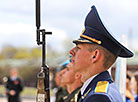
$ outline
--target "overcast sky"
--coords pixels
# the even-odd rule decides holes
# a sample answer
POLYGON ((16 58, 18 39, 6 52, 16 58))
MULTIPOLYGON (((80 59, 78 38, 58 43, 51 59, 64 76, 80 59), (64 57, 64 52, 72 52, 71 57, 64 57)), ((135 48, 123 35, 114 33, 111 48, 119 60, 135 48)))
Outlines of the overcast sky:
MULTIPOLYGON (((127 42, 130 47, 134 49, 138 49, 138 46, 135 44, 138 44, 137 38, 138 38, 138 5, 138 0, 41 0, 41 28, 43 28, 47 30, 48 31, 52 31, 54 35, 49 35, 47 36, 48 42, 51 46, 55 47, 55 45, 61 48, 61 45, 65 39, 77 39, 81 33, 84 27, 84 21, 87 14, 89 12, 92 5, 95 5, 97 9, 102 20, 114 37, 120 41, 121 39, 122 34, 125 34, 127 38, 127 42)), ((32 47, 37 46, 36 41, 36 36, 35 15, 35 0, 1 0, 0 5, 0 48, 5 45, 9 45, 25 47, 32 47)))

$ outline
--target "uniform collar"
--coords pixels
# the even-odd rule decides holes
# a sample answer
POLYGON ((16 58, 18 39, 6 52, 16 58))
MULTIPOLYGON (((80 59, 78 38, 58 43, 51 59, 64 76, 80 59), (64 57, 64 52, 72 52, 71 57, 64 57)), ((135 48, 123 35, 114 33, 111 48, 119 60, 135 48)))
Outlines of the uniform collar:
POLYGON ((85 86, 85 89, 83 89, 83 94, 81 91, 81 95, 83 95, 87 93, 87 90, 88 92, 90 88, 91 89, 93 90, 95 87, 97 82, 100 81, 109 81, 109 83, 112 83, 113 82, 110 75, 108 71, 103 71, 105 72, 102 72, 98 74, 97 74, 94 76, 88 79, 84 84, 86 83, 88 84, 86 85, 82 85, 85 86), (87 81, 88 81, 89 82, 87 82, 87 81))
POLYGON ((82 96, 85 90, 89 84, 98 74, 97 74, 91 77, 86 81, 85 82, 83 85, 81 89, 81 94, 82 96))
MULTIPOLYGON (((65 102, 70 102, 71 101, 72 102, 71 100, 73 99, 73 100, 77 100, 77 98, 76 95, 78 95, 79 90, 80 90, 81 86, 75 89, 71 94, 68 95, 68 96, 65 96, 63 99, 64 99, 65 102)), ((75 101, 75 102, 77 102, 75 101)), ((74 102, 74 101, 73 101, 74 102)))
POLYGON ((9 78, 13 81, 14 81, 18 78, 15 76, 14 76, 9 78))

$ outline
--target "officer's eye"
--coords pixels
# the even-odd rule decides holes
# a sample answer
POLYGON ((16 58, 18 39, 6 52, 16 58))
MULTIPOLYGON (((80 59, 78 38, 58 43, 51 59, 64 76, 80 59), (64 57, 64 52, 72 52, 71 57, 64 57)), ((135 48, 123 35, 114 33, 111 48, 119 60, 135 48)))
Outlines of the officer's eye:
POLYGON ((78 46, 75 48, 80 49, 82 49, 78 46))
POLYGON ((67 71, 69 71, 69 68, 67 68, 67 71))

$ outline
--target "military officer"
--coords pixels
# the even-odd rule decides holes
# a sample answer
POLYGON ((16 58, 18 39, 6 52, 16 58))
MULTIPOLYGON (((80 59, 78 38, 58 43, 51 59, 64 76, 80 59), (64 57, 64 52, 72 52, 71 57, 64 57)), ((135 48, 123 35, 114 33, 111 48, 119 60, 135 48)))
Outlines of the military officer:
POLYGON ((63 100, 63 96, 64 97, 68 95, 67 89, 66 91, 65 85, 62 81, 61 83, 61 79, 63 78, 63 74, 65 73, 66 69, 66 67, 69 63, 69 61, 65 61, 62 65, 61 63, 61 68, 59 68, 57 72, 55 77, 55 81, 57 86, 57 90, 56 88, 57 92, 55 94, 56 98, 55 102, 64 102, 63 100))
POLYGON ((117 57, 122 57, 126 58, 134 56, 133 55, 133 53, 128 49, 118 42, 108 31, 105 27, 100 18, 97 11, 95 6, 92 6, 92 7, 85 20, 85 27, 79 39, 72 42, 76 44, 76 46, 70 50, 70 54, 72 55, 72 60, 73 68, 77 71, 82 73, 82 77, 81 79, 83 83, 84 83, 78 96, 78 102, 123 102, 122 98, 111 77, 107 70, 111 67, 116 60, 117 57))
POLYGON ((77 100, 77 96, 80 89, 82 85, 81 78, 81 73, 79 72, 75 72, 73 68, 72 67, 72 63, 70 63, 66 66, 66 70, 62 76, 64 78, 61 79, 61 83, 64 83, 66 87, 69 94, 68 96, 64 97, 64 102, 76 102, 77 100))
POLYGON ((5 88, 6 86, 6 92, 8 100, 8 102, 21 102, 20 95, 21 91, 22 93, 23 87, 22 82, 20 78, 18 76, 18 72, 16 68, 12 68, 10 71, 10 77, 8 77, 5 84, 6 84, 5 88))

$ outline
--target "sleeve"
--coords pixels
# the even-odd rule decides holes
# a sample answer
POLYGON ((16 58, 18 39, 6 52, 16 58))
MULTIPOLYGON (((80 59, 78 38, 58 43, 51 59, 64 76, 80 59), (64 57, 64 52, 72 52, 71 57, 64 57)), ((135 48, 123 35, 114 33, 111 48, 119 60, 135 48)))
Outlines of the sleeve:
POLYGON ((6 89, 6 93, 8 93, 10 89, 9 84, 10 86, 9 82, 9 78, 7 77, 6 76, 7 80, 6 82, 5 80, 4 86, 6 89))
POLYGON ((23 83, 21 79, 19 79, 19 81, 20 85, 19 83, 20 91, 23 91, 23 87, 24 89, 23 84, 23 83))
POLYGON ((23 85, 21 79, 18 79, 18 83, 19 82, 16 89, 16 94, 18 95, 23 89, 23 85))
POLYGON ((84 102, 112 102, 108 96, 104 94, 94 94, 90 96, 86 99, 86 101, 84 102))

